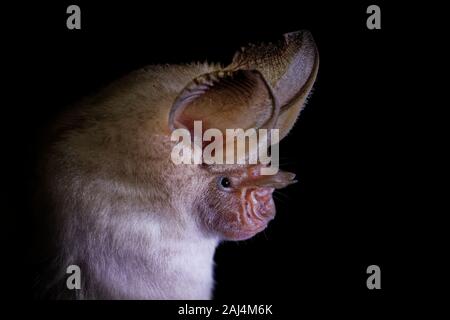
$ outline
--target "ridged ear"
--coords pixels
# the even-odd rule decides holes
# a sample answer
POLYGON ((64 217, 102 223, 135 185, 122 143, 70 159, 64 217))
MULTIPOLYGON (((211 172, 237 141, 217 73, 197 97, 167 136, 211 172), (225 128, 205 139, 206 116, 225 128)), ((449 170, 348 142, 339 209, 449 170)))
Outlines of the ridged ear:
POLYGON ((314 41, 311 34, 307 31, 298 31, 291 33, 285 34, 281 40, 273 44, 250 45, 242 49, 236 53, 232 62, 225 70, 242 70, 255 69, 261 72, 272 88, 274 93, 280 104, 280 113, 275 128, 280 129, 280 140, 290 131, 305 103, 307 97, 311 90, 317 74, 319 63, 319 55, 314 41))
POLYGON ((194 121, 201 120, 203 129, 215 128, 221 130, 225 135, 225 129, 272 128, 278 119, 279 105, 270 87, 260 72, 255 70, 236 70, 234 71, 218 71, 202 75, 190 82, 177 97, 170 111, 169 118, 169 127, 171 131, 180 128, 185 128, 192 132, 194 121))

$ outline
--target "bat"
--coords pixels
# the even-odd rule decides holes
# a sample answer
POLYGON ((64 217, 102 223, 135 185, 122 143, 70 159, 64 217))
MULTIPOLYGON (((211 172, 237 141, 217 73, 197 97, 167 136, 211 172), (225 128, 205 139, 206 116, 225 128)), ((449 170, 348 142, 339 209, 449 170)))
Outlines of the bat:
POLYGON ((40 266, 35 286, 38 298, 63 299, 210 299, 213 287, 213 255, 220 241, 247 239, 262 231, 275 216, 275 207, 271 192, 294 182, 294 174, 282 171, 272 175, 261 175, 262 164, 175 164, 170 158, 175 143, 170 135, 179 128, 192 132, 195 121, 202 121, 204 129, 215 128, 221 132, 229 128, 261 128, 278 129, 281 140, 290 131, 304 106, 316 78, 319 64, 318 50, 310 33, 305 30, 283 35, 276 43, 250 45, 239 50, 229 65, 198 63, 182 65, 154 65, 132 72, 89 97, 85 98, 58 119, 51 130, 43 152, 38 200, 42 209, 37 216, 37 261, 40 266), (79 266, 81 284, 79 289, 71 290, 67 287, 67 266, 79 266))

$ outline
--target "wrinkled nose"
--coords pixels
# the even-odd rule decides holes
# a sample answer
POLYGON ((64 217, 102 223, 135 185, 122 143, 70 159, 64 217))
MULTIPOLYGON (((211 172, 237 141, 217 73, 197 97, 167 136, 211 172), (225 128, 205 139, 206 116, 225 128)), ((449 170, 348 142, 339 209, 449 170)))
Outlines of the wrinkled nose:
POLYGON ((273 218, 275 214, 275 208, 274 203, 272 198, 273 188, 256 188, 247 190, 246 195, 247 214, 250 221, 257 225, 262 223, 265 224, 273 218))

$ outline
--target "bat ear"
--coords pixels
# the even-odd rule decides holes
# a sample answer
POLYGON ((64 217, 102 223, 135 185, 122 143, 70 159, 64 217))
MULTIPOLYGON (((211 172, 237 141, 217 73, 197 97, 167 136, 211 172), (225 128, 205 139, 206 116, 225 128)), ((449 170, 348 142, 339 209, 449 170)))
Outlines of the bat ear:
POLYGON ((202 75, 196 78, 187 85, 177 97, 169 113, 169 127, 171 131, 180 128, 185 128, 192 132, 195 121, 202 121, 203 131, 213 127, 225 133, 225 129, 272 128, 278 119, 279 105, 269 85, 259 71, 247 69, 248 70, 218 71, 202 75))
POLYGON ((280 139, 282 139, 291 129, 304 105, 308 95, 311 90, 317 74, 319 63, 319 55, 314 41, 311 34, 307 31, 298 31, 283 35, 281 40, 273 44, 251 45, 242 49, 236 53, 231 64, 225 70, 243 70, 254 69, 260 71, 269 84, 273 89, 274 93, 280 104, 279 116, 274 127, 280 129, 280 139))

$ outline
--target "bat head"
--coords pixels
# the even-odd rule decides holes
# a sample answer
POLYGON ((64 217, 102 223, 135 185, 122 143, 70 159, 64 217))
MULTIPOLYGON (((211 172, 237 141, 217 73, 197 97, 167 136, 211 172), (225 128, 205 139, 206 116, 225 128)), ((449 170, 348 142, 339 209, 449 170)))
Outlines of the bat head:
POLYGON ((218 233, 222 238, 229 240, 243 240, 251 237, 261 231, 265 229, 267 225, 275 216, 275 206, 272 198, 272 194, 275 188, 282 188, 294 182, 295 175, 291 173, 279 171, 276 175, 261 175, 261 165, 224 167, 212 166, 204 167, 209 174, 214 177, 209 184, 208 191, 205 195, 203 201, 199 202, 198 211, 201 215, 201 221, 207 230, 214 233, 218 233))
MULTIPOLYGON (((179 94, 170 111, 168 125, 171 131, 182 129, 193 134, 195 130, 195 121, 202 121, 202 134, 211 128, 226 136, 227 129, 278 129, 280 139, 286 136, 294 124, 314 83, 318 68, 318 53, 310 32, 301 31, 284 35, 278 42, 271 44, 251 45, 240 50, 235 56, 231 64, 224 69, 201 75, 190 82, 179 94)), ((202 228, 207 232, 229 240, 240 240, 249 238, 263 230, 276 214, 272 194, 275 189, 284 187, 294 182, 295 174, 281 171, 271 175, 263 175, 262 170, 268 165, 259 163, 221 164, 200 163, 196 165, 190 180, 195 189, 193 202, 202 228)), ((246 159, 258 152, 258 143, 255 148, 249 147, 244 154, 246 159)), ((223 146, 226 154, 226 147, 231 141, 226 137, 223 146)), ((204 151, 207 146, 202 142, 196 146, 204 151)))

